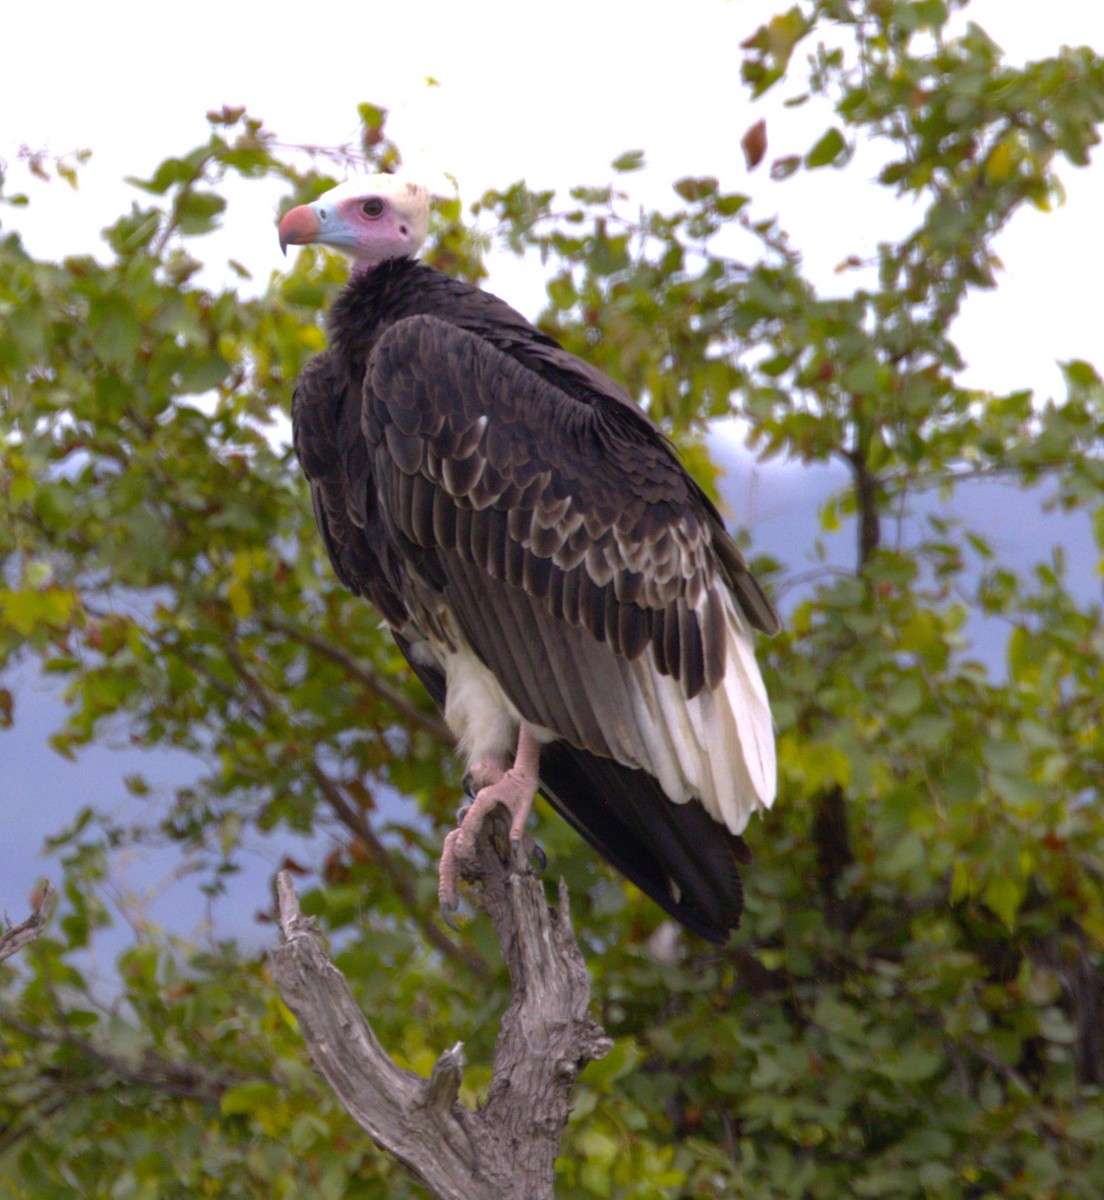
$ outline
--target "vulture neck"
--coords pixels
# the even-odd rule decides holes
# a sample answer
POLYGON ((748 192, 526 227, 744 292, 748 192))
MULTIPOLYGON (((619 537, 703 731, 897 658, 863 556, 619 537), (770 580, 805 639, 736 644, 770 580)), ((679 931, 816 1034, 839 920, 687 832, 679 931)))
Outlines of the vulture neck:
POLYGON ((350 269, 349 282, 355 282, 374 272, 381 271, 386 274, 385 268, 390 267, 397 263, 411 263, 416 261, 410 257, 384 259, 376 263, 366 259, 354 258, 350 269))
POLYGON ((417 293, 419 276, 433 271, 409 257, 390 259, 374 265, 354 265, 348 282, 331 308, 328 321, 331 337, 331 347, 337 350, 353 377, 359 377, 374 340, 386 325, 395 320, 418 311, 417 293))

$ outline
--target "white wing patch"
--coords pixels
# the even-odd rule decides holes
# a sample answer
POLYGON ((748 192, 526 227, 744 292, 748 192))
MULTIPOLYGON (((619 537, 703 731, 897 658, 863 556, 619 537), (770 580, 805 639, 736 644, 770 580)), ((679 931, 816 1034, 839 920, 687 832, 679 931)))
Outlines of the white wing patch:
POLYGON ((719 687, 688 700, 679 682, 659 672, 649 652, 630 663, 619 660, 632 713, 625 712, 622 700, 619 722, 610 723, 607 710, 600 715, 615 758, 629 766, 642 767, 655 777, 668 797, 679 804, 698 798, 709 813, 736 835, 742 832, 753 812, 771 807, 776 793, 776 762, 772 722, 767 695, 754 654, 751 632, 730 598, 726 597, 726 671, 719 687))

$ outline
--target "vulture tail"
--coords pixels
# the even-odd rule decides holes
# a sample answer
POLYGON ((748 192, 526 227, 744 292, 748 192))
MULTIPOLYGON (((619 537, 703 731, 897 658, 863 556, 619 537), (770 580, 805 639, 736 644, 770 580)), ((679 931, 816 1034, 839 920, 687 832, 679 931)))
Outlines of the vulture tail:
POLYGON ((743 891, 738 866, 750 862, 750 852, 742 838, 729 832, 696 802, 673 804, 649 774, 558 741, 542 747, 540 767, 541 791, 555 809, 611 864, 689 930, 714 943, 726 944, 730 931, 738 926, 743 906, 743 891))

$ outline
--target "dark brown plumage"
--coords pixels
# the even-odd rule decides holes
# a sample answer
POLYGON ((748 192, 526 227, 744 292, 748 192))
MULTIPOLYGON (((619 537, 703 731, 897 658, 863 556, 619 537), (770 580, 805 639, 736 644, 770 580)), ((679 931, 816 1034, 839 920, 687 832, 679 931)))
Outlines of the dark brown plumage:
POLYGON ((320 530, 340 581, 379 607, 403 652, 451 723, 471 761, 508 757, 520 723, 537 732, 541 791, 588 841, 686 927, 720 942, 738 922, 742 896, 737 865, 748 859, 740 833, 750 812, 771 802, 774 788, 773 738, 747 627, 774 632, 778 618, 711 504, 685 471, 670 445, 617 384, 564 350, 497 298, 407 258, 392 258, 356 275, 335 303, 329 318, 330 347, 303 371, 293 405, 295 447, 310 484, 320 530))

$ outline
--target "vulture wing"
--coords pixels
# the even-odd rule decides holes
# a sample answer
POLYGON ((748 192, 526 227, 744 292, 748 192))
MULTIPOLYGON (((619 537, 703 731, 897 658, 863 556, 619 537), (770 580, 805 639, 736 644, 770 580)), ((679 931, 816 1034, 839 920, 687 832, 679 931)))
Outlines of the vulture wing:
POLYGON ((342 584, 357 594, 369 598, 393 628, 404 627, 408 612, 394 584, 394 574, 386 569, 390 553, 376 506, 376 491, 371 476, 371 456, 360 428, 360 397, 350 397, 346 377, 332 351, 315 355, 302 370, 293 396, 292 415, 295 451, 309 482, 315 519, 334 570, 342 584))
MULTIPOLYGON (((425 314, 399 320, 382 334, 369 357, 364 387, 363 425, 383 518, 409 569, 442 598, 458 629, 524 718, 579 751, 649 775, 669 802, 701 801, 710 816, 737 835, 752 811, 770 804, 776 787, 773 742, 767 699, 752 651, 747 611, 737 597, 748 593, 753 619, 760 623, 774 615, 735 547, 662 436, 633 407, 579 399, 469 330, 425 314)), ((685 892, 687 880, 668 880, 668 892, 685 892)))

